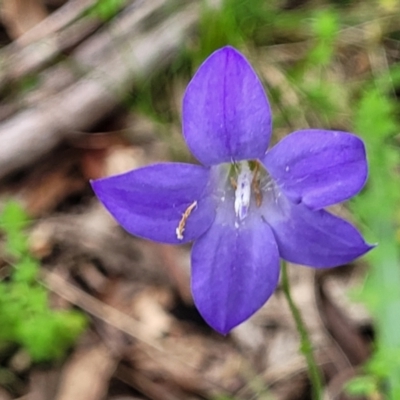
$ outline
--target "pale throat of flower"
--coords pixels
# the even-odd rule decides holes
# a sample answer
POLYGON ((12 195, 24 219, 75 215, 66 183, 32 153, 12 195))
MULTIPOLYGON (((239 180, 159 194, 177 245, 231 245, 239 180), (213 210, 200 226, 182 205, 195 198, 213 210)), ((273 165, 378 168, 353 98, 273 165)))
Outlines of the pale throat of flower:
MULTIPOLYGON (((260 207, 262 203, 262 190, 260 185, 262 172, 262 168, 258 161, 241 161, 239 162, 235 162, 230 165, 230 170, 228 174, 228 181, 234 190, 234 198, 233 205, 236 217, 235 227, 238 227, 240 222, 244 220, 248 215, 251 204, 252 194, 254 195, 255 206, 260 207)), ((193 211, 195 210, 198 204, 196 200, 189 205, 183 213, 181 218, 175 231, 178 240, 183 240, 186 224, 193 211)))

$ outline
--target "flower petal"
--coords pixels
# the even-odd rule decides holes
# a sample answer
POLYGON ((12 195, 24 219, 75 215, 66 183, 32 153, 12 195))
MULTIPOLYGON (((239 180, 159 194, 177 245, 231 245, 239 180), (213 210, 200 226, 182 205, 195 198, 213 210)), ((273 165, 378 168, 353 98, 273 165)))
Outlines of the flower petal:
POLYGON ((292 201, 302 203, 313 209, 319 209, 346 200, 359 192, 366 182, 368 171, 365 149, 363 141, 353 134, 344 132, 310 129, 295 132, 286 137, 270 150, 267 153, 262 162, 283 191, 292 201))
POLYGON ((269 226, 263 222, 259 216, 252 218, 246 217, 236 229, 232 220, 228 221, 225 216, 218 212, 216 220, 208 231, 195 242, 192 251, 192 289, 195 303, 199 311, 208 324, 221 334, 226 334, 233 328, 248 318, 264 304, 272 294, 278 283, 279 273, 279 256, 276 242, 269 226))
POLYGON ((200 166, 178 163, 161 163, 138 169, 116 176, 100 179, 92 182, 92 186, 97 196, 107 209, 122 226, 133 235, 160 242, 176 244, 189 242, 197 238, 209 228, 215 218, 215 206, 210 196, 207 195, 206 188, 209 178, 209 169, 200 166), (182 240, 178 239, 176 230, 186 210, 189 214, 182 235, 182 240))
POLYGON ((267 149, 271 133, 271 110, 261 83, 252 68, 242 54, 231 47, 224 47, 211 55, 200 67, 188 86, 183 101, 183 133, 190 150, 199 161, 208 166, 226 162, 258 158, 263 157, 267 149))
POLYGON ((282 258, 291 262, 316 267, 332 267, 345 264, 364 254, 374 247, 367 244, 354 226, 342 219, 331 214, 324 210, 311 210, 303 204, 293 204, 282 195, 278 195, 274 201, 269 201, 262 209, 263 215, 272 229, 279 247, 279 253, 282 258))

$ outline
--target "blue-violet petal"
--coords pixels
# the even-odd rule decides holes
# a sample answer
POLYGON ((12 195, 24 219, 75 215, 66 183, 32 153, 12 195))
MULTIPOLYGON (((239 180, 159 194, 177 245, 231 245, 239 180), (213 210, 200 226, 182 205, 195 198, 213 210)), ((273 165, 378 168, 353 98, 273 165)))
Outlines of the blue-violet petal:
POLYGON ((243 55, 231 47, 224 47, 211 55, 200 67, 188 86, 183 99, 183 133, 186 141, 191 151, 200 162, 208 166, 226 162, 260 158, 264 155, 267 149, 271 133, 271 110, 262 85, 254 71, 243 55))
POLYGON ((206 189, 210 174, 209 169, 199 166, 180 163, 161 163, 138 169, 112 177, 92 181, 92 186, 97 196, 112 215, 127 231, 134 235, 155 241, 174 244, 184 243, 194 240, 203 234, 211 225, 215 216, 215 209, 214 202, 207 193, 206 189), (180 226, 179 235, 177 230, 180 226), (186 218, 182 215, 186 214, 186 218))
POLYGON ((278 244, 280 256, 290 262, 319 268, 332 267, 346 264, 369 251, 373 246, 368 245, 356 228, 346 221, 323 210, 312 210, 302 204, 295 204, 291 202, 281 193, 274 201, 270 201, 263 208, 264 217, 272 229, 278 244))
POLYGON ((196 306, 207 323, 220 333, 226 334, 233 328, 247 319, 263 305, 273 293, 278 283, 279 273, 279 257, 276 241, 269 226, 258 216, 248 217, 235 226, 233 219, 227 220, 226 215, 218 211, 216 219, 210 229, 195 242, 192 251, 192 290, 196 306))
POLYGON ((263 164, 285 194, 293 201, 302 203, 313 209, 320 209, 348 199, 358 193, 366 182, 368 171, 365 148, 362 140, 355 135, 345 132, 310 129, 294 132, 286 137, 271 149, 262 160, 263 164))

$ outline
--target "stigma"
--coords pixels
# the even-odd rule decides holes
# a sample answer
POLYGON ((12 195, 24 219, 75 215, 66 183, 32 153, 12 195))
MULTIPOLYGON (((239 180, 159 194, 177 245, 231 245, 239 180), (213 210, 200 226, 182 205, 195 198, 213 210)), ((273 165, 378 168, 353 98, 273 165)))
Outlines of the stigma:
POLYGON ((250 168, 248 162, 244 161, 239 163, 238 166, 239 170, 236 183, 235 193, 235 197, 234 206, 236 217, 241 221, 246 218, 248 214, 250 205, 252 184, 253 180, 253 173, 250 168))

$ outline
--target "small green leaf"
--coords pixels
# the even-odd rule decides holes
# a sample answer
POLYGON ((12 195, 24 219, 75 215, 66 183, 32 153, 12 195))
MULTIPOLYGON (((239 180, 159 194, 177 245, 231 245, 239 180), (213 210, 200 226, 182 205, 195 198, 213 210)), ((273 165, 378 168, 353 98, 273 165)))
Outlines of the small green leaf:
POLYGON ((23 207, 19 203, 14 200, 9 200, 4 205, 0 215, 0 225, 7 233, 14 230, 20 230, 26 227, 29 223, 29 218, 23 207))
POLYGON ((0 346, 5 343, 10 343, 20 345, 27 351, 34 361, 50 361, 64 356, 69 347, 73 345, 76 339, 86 327, 86 318, 77 311, 64 311, 52 310, 49 305, 47 289, 37 281, 40 266, 38 261, 29 254, 28 237, 24 230, 29 223, 29 219, 22 207, 15 201, 10 200, 4 206, 0 215, 0 227, 4 232, 6 253, 14 258, 15 262, 9 280, 0 281, 0 346))
POLYGON ((18 258, 23 257, 27 253, 29 248, 28 239, 26 235, 23 231, 17 230, 13 229, 9 229, 6 236, 5 251, 8 255, 18 258))
POLYGON ((87 14, 89 16, 93 16, 99 18, 104 21, 107 21, 113 18, 119 11, 125 0, 98 0, 89 11, 87 14))
POLYGON ((21 282, 32 283, 36 280, 38 273, 38 262, 33 259, 29 257, 25 257, 14 266, 15 270, 12 276, 13 281, 17 282, 21 282))
POLYGON ((331 9, 328 9, 316 12, 313 19, 312 26, 313 33, 320 39, 329 41, 333 41, 336 37, 338 33, 339 29, 339 21, 337 13, 331 9))
POLYGON ((378 390, 376 382, 374 378, 370 376, 360 376, 362 377, 357 377, 348 382, 345 387, 345 391, 349 394, 353 396, 369 396, 377 392, 378 390))

